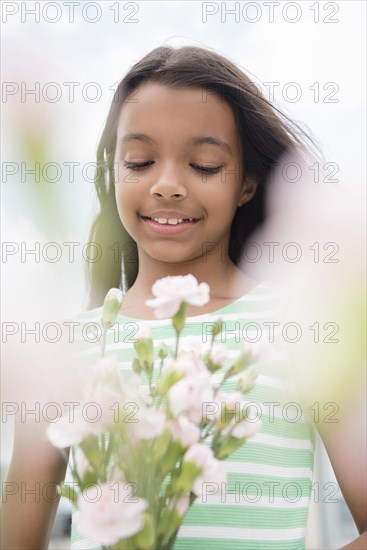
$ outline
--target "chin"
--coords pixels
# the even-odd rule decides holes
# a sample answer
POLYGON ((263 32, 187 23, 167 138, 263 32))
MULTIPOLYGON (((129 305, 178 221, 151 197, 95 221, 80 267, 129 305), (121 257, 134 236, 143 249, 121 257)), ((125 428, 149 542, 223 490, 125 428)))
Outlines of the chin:
POLYGON ((181 252, 175 248, 175 243, 170 243, 170 245, 166 247, 160 246, 158 250, 145 250, 146 253, 153 259, 157 261, 168 263, 182 263, 190 260, 194 258, 193 254, 181 252))
POLYGON ((157 261, 163 262, 166 263, 182 263, 191 259, 187 257, 182 255, 172 254, 150 254, 151 258, 157 261))

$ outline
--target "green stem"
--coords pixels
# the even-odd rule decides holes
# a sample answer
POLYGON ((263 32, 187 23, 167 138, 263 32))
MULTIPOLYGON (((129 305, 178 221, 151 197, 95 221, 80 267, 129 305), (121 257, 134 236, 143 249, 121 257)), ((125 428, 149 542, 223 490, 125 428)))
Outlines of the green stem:
MULTIPOLYGON (((178 500, 181 495, 181 492, 177 493, 179 494, 174 495, 173 499, 171 503, 172 504, 172 508, 170 512, 170 515, 169 524, 171 524, 175 511, 175 507, 178 500)), ((168 541, 168 547, 166 548, 171 548, 171 544, 172 538, 174 535, 172 535, 170 539, 168 541)), ((177 531, 176 529, 176 531, 175 534, 177 531)))
POLYGON ((176 332, 177 336, 175 351, 175 359, 177 359, 179 346, 179 340, 181 331, 178 331, 176 332))
POLYGON ((178 527, 175 532, 171 537, 169 540, 168 544, 165 548, 167 549, 165 550, 172 550, 175 542, 176 541, 176 537, 179 529, 179 527, 178 527))
POLYGON ((215 337, 215 336, 213 333, 212 335, 209 349, 209 355, 211 351, 214 343, 215 337))
MULTIPOLYGON (((181 523, 176 530, 170 538, 168 542, 167 546, 163 547, 166 549, 164 550, 172 550, 176 540, 177 536, 177 534, 181 526, 181 523)), ((190 494, 190 498, 189 507, 190 507, 197 497, 196 496, 192 491, 190 494)))
POLYGON ((77 471, 77 464, 76 457, 75 448, 73 445, 71 448, 73 463, 72 473, 74 480, 75 478, 79 486, 80 489, 82 485, 82 484, 81 480, 77 471))
POLYGON ((159 372, 158 377, 158 379, 161 375, 162 370, 164 362, 164 359, 161 359, 160 362, 159 372))
MULTIPOLYGON (((106 470, 107 465, 105 460, 103 460, 102 466, 102 470, 101 474, 102 482, 106 482, 107 481, 107 477, 106 470)), ((101 448, 103 455, 104 459, 106 455, 105 435, 105 433, 102 433, 101 436, 101 448)))
POLYGON ((102 324, 102 335, 101 350, 101 354, 103 358, 105 356, 105 352, 106 342, 107 331, 106 327, 102 324))
POLYGON ((205 433, 202 434, 201 439, 201 440, 205 440, 208 437, 210 429, 215 425, 216 421, 215 417, 208 425, 206 428, 206 429, 205 433))
POLYGON ((227 371, 224 375, 220 383, 215 387, 214 392, 214 397, 217 394, 218 390, 222 387, 224 383, 229 377, 227 376, 229 371, 227 369, 227 371))

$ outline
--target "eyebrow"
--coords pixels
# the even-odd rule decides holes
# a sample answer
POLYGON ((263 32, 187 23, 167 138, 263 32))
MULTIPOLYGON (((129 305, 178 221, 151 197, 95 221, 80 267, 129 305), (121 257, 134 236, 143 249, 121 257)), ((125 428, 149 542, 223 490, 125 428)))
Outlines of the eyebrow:
MULTIPOLYGON (((207 144, 214 145, 219 147, 227 153, 232 154, 231 149, 227 143, 219 139, 212 136, 196 136, 188 141, 189 144, 198 145, 203 144, 207 144)), ((155 144, 155 141, 147 135, 140 133, 129 133, 120 138, 120 145, 127 142, 136 140, 137 141, 141 141, 148 144, 153 145, 155 144)))

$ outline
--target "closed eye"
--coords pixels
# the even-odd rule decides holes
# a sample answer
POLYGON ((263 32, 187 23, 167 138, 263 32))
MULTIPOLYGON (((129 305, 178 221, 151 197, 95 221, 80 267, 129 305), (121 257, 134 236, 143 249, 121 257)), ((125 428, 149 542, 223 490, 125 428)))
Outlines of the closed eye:
MULTIPOLYGON (((191 164, 191 165, 194 169, 203 173, 210 174, 215 174, 219 172, 223 165, 222 164, 218 166, 213 167, 203 166, 195 164, 191 164)), ((124 166, 128 169, 139 171, 139 170, 143 170, 154 163, 154 161, 150 161, 142 163, 131 162, 125 161, 124 166)))
POLYGON ((223 165, 222 164, 218 166, 214 167, 210 167, 197 165, 195 164, 191 164, 192 167, 201 172, 208 174, 215 174, 219 172, 223 165))
POLYGON ((125 167, 129 169, 135 170, 137 171, 142 170, 153 163, 153 161, 150 161, 142 163, 138 163, 125 161, 124 164, 125 167))

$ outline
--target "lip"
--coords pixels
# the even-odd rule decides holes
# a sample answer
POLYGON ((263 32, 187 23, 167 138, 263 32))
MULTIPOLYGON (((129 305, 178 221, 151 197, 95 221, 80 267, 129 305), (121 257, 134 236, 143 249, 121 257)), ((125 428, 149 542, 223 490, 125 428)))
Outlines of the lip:
POLYGON ((155 211, 151 213, 147 214, 140 214, 141 217, 148 217, 163 218, 167 219, 171 218, 182 219, 194 218, 197 220, 201 218, 188 214, 176 211, 165 211, 161 210, 163 211, 155 211))
MULTIPOLYGON (((150 219, 145 218, 141 217, 142 221, 147 225, 149 229, 156 233, 166 235, 173 235, 185 232, 189 230, 194 226, 199 223, 200 219, 196 219, 195 221, 189 222, 181 222, 183 223, 168 225, 170 224, 161 224, 150 219)), ((153 217, 158 217, 157 215, 153 217)))

